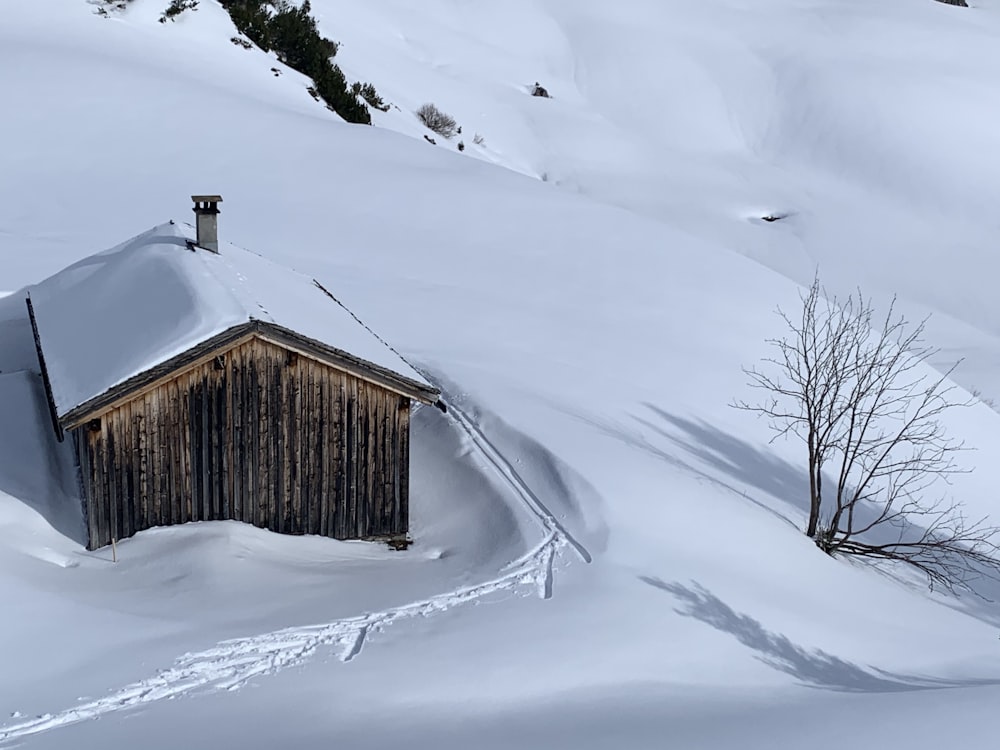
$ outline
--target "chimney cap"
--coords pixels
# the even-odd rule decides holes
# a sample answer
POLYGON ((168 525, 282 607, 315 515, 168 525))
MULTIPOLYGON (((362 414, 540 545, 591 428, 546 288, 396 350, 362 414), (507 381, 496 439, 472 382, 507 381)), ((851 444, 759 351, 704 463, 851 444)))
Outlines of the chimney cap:
POLYGON ((218 203, 223 201, 222 195, 192 195, 191 198, 196 203, 218 203))

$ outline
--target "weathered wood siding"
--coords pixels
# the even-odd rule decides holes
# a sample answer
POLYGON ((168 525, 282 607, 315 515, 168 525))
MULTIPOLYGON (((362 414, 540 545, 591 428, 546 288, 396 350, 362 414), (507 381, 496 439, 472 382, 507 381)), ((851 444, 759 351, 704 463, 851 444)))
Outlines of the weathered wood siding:
POLYGON ((73 431, 84 487, 91 550, 146 528, 198 520, 234 519, 286 534, 317 534, 340 539, 400 536, 407 532, 410 399, 256 337, 162 382, 73 431))

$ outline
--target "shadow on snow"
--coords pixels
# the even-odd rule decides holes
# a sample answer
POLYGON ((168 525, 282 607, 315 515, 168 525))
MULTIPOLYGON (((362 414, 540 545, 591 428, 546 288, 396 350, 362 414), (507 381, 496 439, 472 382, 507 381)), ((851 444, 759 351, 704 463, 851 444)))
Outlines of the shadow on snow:
POLYGON ((69 441, 57 443, 38 366, 23 291, 0 299, 0 492, 8 494, 36 512, 57 532, 82 545, 87 543, 82 508, 76 487, 74 463, 69 441))
POLYGON ((639 576, 644 583, 673 595, 682 605, 676 612, 682 616, 691 617, 734 637, 742 644, 756 652, 756 657, 765 664, 787 674, 812 687, 847 692, 880 693, 955 688, 1000 684, 1000 678, 952 680, 913 675, 898 674, 872 667, 866 668, 818 649, 812 650, 801 647, 785 636, 768 630, 759 621, 748 615, 737 612, 696 582, 686 585, 675 582, 669 583, 655 577, 639 576))
MULTIPOLYGON (((800 467, 718 428, 704 420, 681 417, 651 403, 644 403, 647 412, 631 416, 638 427, 605 421, 588 415, 573 415, 599 431, 748 501, 790 526, 802 531, 809 509, 809 494, 807 476, 804 464, 800 467)), ((990 624, 1000 624, 1000 613, 993 602, 1000 601, 1000 581, 970 571, 969 585, 974 597, 941 596, 939 602, 990 624)), ((906 522, 899 525, 886 524, 867 533, 863 538, 873 542, 896 541, 901 538, 919 538, 925 529, 918 524, 906 522)), ((862 557, 851 559, 911 588, 920 585, 904 563, 893 564, 862 557)), ((875 517, 876 506, 868 505, 862 509, 861 521, 875 517)), ((834 478, 827 477, 827 486, 835 486, 834 478)))

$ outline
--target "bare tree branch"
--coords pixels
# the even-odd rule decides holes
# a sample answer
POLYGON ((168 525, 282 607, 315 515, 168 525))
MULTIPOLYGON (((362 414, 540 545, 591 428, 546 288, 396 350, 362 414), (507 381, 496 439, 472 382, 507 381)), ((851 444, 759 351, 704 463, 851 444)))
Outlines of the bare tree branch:
POLYGON ((947 436, 940 417, 951 408, 969 405, 975 400, 959 401, 950 377, 957 364, 943 374, 931 377, 925 363, 940 351, 924 343, 925 320, 913 326, 895 311, 895 299, 883 318, 876 320, 871 302, 859 290, 842 303, 826 300, 817 277, 802 298, 801 316, 794 318, 777 311, 789 332, 784 338, 767 340, 776 354, 762 360, 761 368, 744 368, 750 386, 766 392, 762 403, 735 402, 733 406, 766 417, 774 439, 793 435, 805 443, 810 489, 810 512, 806 532, 823 551, 905 562, 923 572, 932 585, 966 589, 979 576, 1000 578, 1000 530, 985 520, 968 522, 959 503, 925 496, 935 492, 955 474, 966 472, 955 460, 966 445, 947 436), (824 496, 824 470, 832 470, 834 484, 830 496, 824 496))

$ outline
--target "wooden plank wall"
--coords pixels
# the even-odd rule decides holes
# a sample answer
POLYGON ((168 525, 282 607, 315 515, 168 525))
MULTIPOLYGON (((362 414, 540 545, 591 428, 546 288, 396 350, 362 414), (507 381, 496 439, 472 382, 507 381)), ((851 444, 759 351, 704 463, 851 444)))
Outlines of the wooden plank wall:
POLYGON ((316 534, 341 539, 401 536, 407 532, 410 399, 256 338, 168 380, 74 431, 87 502, 90 549, 94 549, 147 528, 201 520, 234 519, 286 534, 316 534))

